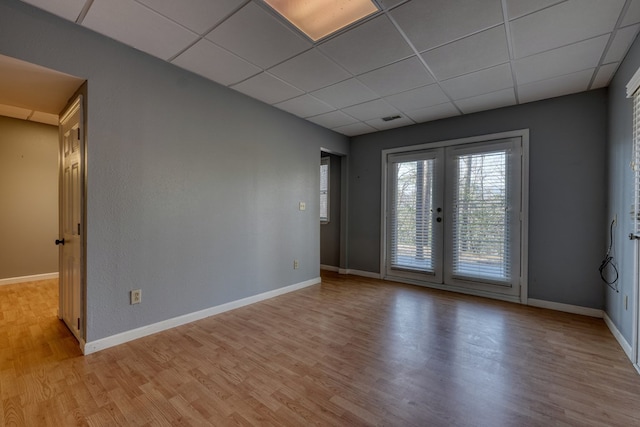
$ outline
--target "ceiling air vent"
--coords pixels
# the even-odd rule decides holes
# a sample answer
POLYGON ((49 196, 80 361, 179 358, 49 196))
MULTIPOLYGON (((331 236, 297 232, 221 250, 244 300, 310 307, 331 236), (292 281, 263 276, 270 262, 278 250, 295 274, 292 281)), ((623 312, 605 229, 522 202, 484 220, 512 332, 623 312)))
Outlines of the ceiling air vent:
POLYGON ((395 116, 391 116, 383 117, 382 120, 386 122, 398 119, 402 118, 401 117, 400 115, 393 115, 395 116))

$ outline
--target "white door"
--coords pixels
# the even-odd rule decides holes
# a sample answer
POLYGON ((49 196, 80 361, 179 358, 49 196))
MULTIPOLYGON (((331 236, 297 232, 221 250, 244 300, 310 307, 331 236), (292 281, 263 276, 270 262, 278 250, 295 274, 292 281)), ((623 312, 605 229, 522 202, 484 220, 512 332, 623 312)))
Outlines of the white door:
POLYGON ((55 241, 59 246, 60 271, 59 276, 60 316, 78 340, 82 340, 82 268, 82 239, 83 167, 83 134, 82 123, 83 119, 82 99, 80 95, 67 110, 60 115, 60 148, 61 170, 60 195, 60 239, 55 241))
POLYGON ((497 294, 517 299, 520 295, 521 214, 522 210, 521 191, 521 142, 519 137, 494 141, 443 147, 435 149, 391 154, 387 157, 386 237, 385 277, 439 285, 445 288, 474 291, 483 294, 497 294))

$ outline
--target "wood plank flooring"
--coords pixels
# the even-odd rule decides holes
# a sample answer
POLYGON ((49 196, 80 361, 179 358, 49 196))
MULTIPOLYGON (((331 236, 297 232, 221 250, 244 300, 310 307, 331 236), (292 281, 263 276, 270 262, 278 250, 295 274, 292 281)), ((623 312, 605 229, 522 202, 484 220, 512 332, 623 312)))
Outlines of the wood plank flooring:
POLYGON ((326 273, 321 284, 183 326, 84 357, 80 353, 76 341, 56 317, 57 281, 0 286, 0 425, 37 426, 203 425, 346 426, 371 425, 421 426, 640 426, 640 378, 602 320, 450 293, 368 279, 326 273))

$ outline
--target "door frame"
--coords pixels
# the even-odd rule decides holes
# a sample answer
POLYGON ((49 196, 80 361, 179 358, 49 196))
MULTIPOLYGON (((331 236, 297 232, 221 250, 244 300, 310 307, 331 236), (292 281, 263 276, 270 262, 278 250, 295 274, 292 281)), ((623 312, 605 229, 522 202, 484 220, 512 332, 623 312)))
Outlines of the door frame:
POLYGON ((381 155, 381 203, 380 210, 381 214, 380 235, 380 274, 382 279, 412 284, 439 289, 515 302, 525 305, 528 303, 528 239, 529 193, 529 128, 511 131, 469 137, 450 140, 444 140, 414 145, 405 146, 382 150, 381 155), (521 187, 522 209, 520 247, 520 296, 503 295, 491 292, 428 282, 422 280, 418 280, 388 276, 386 271, 387 251, 388 189, 387 185, 388 181, 387 160, 389 155, 405 152, 409 152, 476 143, 489 142, 495 140, 513 138, 520 138, 522 142, 521 187))
MULTIPOLYGON (((81 175, 81 199, 80 204, 81 212, 80 216, 81 220, 81 231, 79 236, 81 257, 80 264, 80 310, 81 326, 79 330, 80 334, 79 341, 80 347, 83 353, 86 342, 87 296, 86 274, 87 244, 87 203, 87 125, 88 121, 87 116, 87 99, 88 85, 86 80, 69 99, 59 115, 61 119, 64 113, 80 98, 81 115, 80 162, 82 168, 81 175)), ((59 149, 58 162, 59 182, 58 180, 59 190, 58 208, 59 216, 59 235, 62 236, 63 230, 63 217, 62 213, 63 201, 62 187, 63 183, 62 135, 59 131, 59 149)), ((62 283, 59 279, 59 307, 58 311, 60 319, 62 315, 62 294, 61 289, 62 283)), ((60 268, 63 261, 61 256, 59 256, 60 268)))
MULTIPOLYGON (((342 152, 323 147, 320 147, 320 158, 325 153, 340 157, 340 209, 339 258, 339 266, 335 269, 330 269, 329 272, 334 270, 341 274, 346 274, 349 272, 347 255, 348 251, 348 205, 347 201, 348 197, 348 155, 342 152)), ((318 254, 318 263, 320 260, 320 248, 318 254)), ((320 246, 320 235, 318 235, 318 243, 320 246)), ((318 195, 317 200, 319 200, 319 184, 318 187, 318 195)), ((319 181, 319 171, 318 173, 318 183, 319 181)), ((317 223, 320 227, 320 222, 317 223)))

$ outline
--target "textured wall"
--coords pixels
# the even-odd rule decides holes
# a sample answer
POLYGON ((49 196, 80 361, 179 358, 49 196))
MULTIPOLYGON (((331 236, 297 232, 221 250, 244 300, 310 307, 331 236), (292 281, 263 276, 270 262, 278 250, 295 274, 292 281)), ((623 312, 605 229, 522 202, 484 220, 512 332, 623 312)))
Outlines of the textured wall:
POLYGON ((605 243, 606 177, 605 173, 607 90, 599 90, 580 94, 442 120, 353 138, 350 150, 349 181, 349 268, 379 273, 380 247, 381 153, 383 149, 529 128, 530 138, 529 295, 532 298, 601 309, 603 305, 603 290, 597 270, 601 260, 605 243))
POLYGON ((0 247, 0 279, 12 278, 58 272, 58 248, 53 244, 58 235, 58 129, 52 126, 0 116, 0 233, 3 243, 0 247))
POLYGON ((633 150, 633 111, 632 100, 626 97, 626 85, 640 66, 640 42, 636 41, 630 49, 609 87, 609 123, 607 160, 608 164, 608 214, 609 218, 618 217, 618 226, 614 228, 614 241, 613 250, 614 262, 619 270, 619 279, 616 285, 619 292, 606 288, 606 312, 628 342, 632 343, 634 299, 633 299, 635 282, 634 261, 634 250, 636 242, 630 241, 627 236, 632 230, 632 218, 630 213, 633 202, 633 172, 630 166, 633 150), (625 295, 630 301, 626 310, 624 304, 625 295))
POLYGON ((87 342, 135 328, 318 277, 319 267, 318 187, 319 183, 318 156, 321 147, 347 154, 348 139, 84 29, 14 0, 0 2, 0 53, 88 79, 87 342), (129 306, 129 290, 138 288, 143 289, 142 305, 129 306), (298 211, 299 201, 307 202, 307 211, 298 211), (300 260, 300 269, 293 270, 293 258, 300 260))

